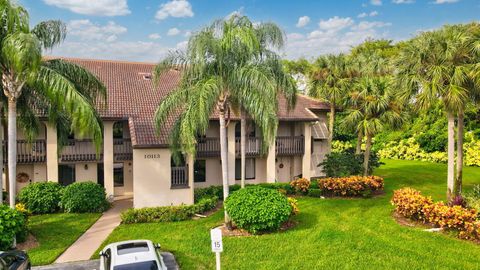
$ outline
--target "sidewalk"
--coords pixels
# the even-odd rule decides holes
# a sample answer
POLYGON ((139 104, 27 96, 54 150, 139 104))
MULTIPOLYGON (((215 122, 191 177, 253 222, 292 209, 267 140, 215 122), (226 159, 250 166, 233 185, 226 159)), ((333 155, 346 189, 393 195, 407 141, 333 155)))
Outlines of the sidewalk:
POLYGON ((99 248, 102 243, 108 236, 121 222, 120 213, 126 209, 132 207, 132 199, 127 199, 125 200, 119 200, 114 202, 113 207, 103 214, 92 227, 87 230, 82 236, 61 255, 57 259, 54 263, 62 263, 78 261, 88 261, 95 251, 99 248))

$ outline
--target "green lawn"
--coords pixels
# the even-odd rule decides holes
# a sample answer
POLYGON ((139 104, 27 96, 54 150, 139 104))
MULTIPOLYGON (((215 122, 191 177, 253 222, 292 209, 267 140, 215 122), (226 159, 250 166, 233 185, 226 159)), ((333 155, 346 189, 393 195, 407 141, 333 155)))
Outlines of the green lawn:
MULTIPOLYGON (((439 200, 444 197, 446 186, 446 165, 406 161, 395 161, 387 160, 385 165, 376 171, 377 175, 384 176, 386 181, 386 196, 369 199, 331 199, 303 198, 299 199, 301 213, 294 218, 300 223, 297 227, 286 232, 259 236, 231 238, 224 239, 224 251, 222 261, 224 269, 480 269, 480 246, 473 243, 442 234, 425 232, 420 229, 399 226, 391 217, 392 207, 389 202, 393 190, 403 186, 415 187, 439 200)), ((209 229, 222 222, 222 211, 202 220, 170 223, 122 225, 111 234, 104 244, 128 239, 145 238, 161 243, 163 248, 174 253, 182 269, 214 269, 214 256, 210 250, 209 229)), ((464 181, 467 188, 476 183, 480 184, 480 168, 466 168, 464 181)))
POLYGON ((39 243, 38 247, 28 250, 29 255, 33 265, 43 265, 52 263, 56 258, 74 242, 102 215, 98 213, 88 214, 69 214, 63 213, 59 214, 38 215, 30 217, 29 224, 30 231, 36 238, 39 243))

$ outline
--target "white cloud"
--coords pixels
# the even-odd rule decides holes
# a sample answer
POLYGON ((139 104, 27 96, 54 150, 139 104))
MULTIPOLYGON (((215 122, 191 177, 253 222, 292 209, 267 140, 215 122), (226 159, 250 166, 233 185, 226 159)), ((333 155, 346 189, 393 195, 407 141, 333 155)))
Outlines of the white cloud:
POLYGON ((188 43, 188 41, 183 41, 178 43, 177 44, 175 48, 177 49, 175 50, 186 50, 188 43))
POLYGON ((149 35, 148 38, 154 40, 159 39, 162 37, 157 33, 153 33, 149 35))
POLYGON ((172 0, 167 3, 161 5, 155 16, 156 20, 163 20, 169 17, 169 16, 177 18, 188 17, 193 17, 194 15, 191 4, 186 0, 172 0))
POLYGON ((128 7, 127 0, 97 0, 93 1, 79 0, 43 0, 46 4, 69 10, 75 13, 86 15, 109 16, 117 16, 130 14, 131 12, 128 7))
POLYGON ((392 3, 397 4, 410 4, 415 2, 415 0, 392 0, 392 3))
POLYGON ((368 16, 368 13, 362 12, 364 13, 361 13, 356 17, 360 18, 364 18, 368 16))
POLYGON ((167 35, 170 36, 175 36, 179 34, 180 34, 181 31, 177 28, 172 28, 168 30, 167 35))
POLYGON ((319 27, 321 30, 332 31, 338 31, 350 26, 355 22, 349 17, 341 18, 337 16, 333 16, 335 17, 330 18, 327 20, 321 20, 319 23, 319 27))
POLYGON ((435 0, 435 2, 433 3, 438 4, 442 4, 455 3, 459 1, 460 0, 435 0))
POLYGON ((304 38, 304 35, 299 33, 290 33, 288 34, 287 35, 287 40, 298 40, 304 38))
POLYGON ((184 37, 188 37, 187 38, 191 36, 192 35, 192 31, 189 30, 185 31, 184 36, 184 37))
POLYGON ((377 11, 373 11, 369 13, 369 16, 372 17, 377 16, 379 13, 377 11))
POLYGON ((373 5, 378 6, 382 5, 382 0, 370 0, 370 4, 373 5))
POLYGON ((379 28, 384 27, 391 26, 391 23, 387 23, 378 21, 368 22, 370 21, 361 21, 360 23, 352 27, 353 30, 358 30, 362 31, 367 30, 374 28, 379 28))
POLYGON ((122 34, 127 32, 127 28, 119 25, 112 21, 109 22, 105 25, 100 25, 92 23, 90 20, 71 20, 67 25, 68 32, 71 36, 80 38, 80 39, 88 41, 94 40, 97 41, 103 41, 112 42, 117 40, 118 35, 122 34))
POLYGON ((362 13, 361 13, 357 16, 358 18, 373 17, 378 15, 379 13, 377 11, 373 11, 369 13, 364 12, 362 13))
POLYGON ((310 21, 310 17, 307 16, 303 16, 299 18, 297 23, 296 26, 300 28, 306 26, 310 21))

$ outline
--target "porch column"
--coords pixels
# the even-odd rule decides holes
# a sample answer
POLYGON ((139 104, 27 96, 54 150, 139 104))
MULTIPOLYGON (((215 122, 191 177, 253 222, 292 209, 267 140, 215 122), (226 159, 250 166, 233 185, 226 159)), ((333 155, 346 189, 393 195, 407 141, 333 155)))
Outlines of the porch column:
POLYGON ((266 182, 269 183, 275 183, 276 181, 276 137, 273 142, 270 144, 267 155, 266 166, 266 182))
POLYGON ((56 127, 48 123, 45 123, 46 129, 46 153, 47 177, 46 181, 58 182, 58 147, 56 127))
POLYGON ((235 183, 235 134, 235 130, 236 122, 230 122, 227 129, 227 144, 228 152, 227 156, 228 164, 228 173, 229 185, 234 185, 235 183))
POLYGON ((311 175, 311 125, 309 122, 305 122, 304 125, 304 153, 302 161, 302 174, 303 178, 310 179, 311 175))
POLYGON ((194 202, 194 187, 195 189, 194 182, 194 166, 195 160, 193 155, 189 154, 187 158, 188 170, 188 184, 190 189, 190 193, 189 193, 191 201, 194 202))
POLYGON ((103 140, 104 146, 103 156, 104 168, 104 185, 106 192, 107 198, 112 201, 114 196, 114 171, 113 164, 114 160, 113 151, 113 128, 114 122, 104 122, 104 142, 103 140))

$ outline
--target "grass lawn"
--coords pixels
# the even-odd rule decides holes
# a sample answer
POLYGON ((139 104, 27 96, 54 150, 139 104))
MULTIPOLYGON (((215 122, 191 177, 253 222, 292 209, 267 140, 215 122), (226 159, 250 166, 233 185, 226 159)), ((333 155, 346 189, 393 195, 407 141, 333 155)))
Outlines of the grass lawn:
MULTIPOLYGON (((386 196, 369 199, 333 199, 299 198, 300 214, 294 218, 299 222, 298 226, 286 232, 260 236, 229 238, 224 238, 224 251, 222 255, 223 269, 409 269, 480 269, 480 246, 448 235, 425 232, 420 229, 400 226, 391 217, 392 207, 389 202, 393 190, 405 186, 411 186, 437 199, 443 199, 446 188, 446 165, 407 161, 399 161, 387 160, 385 165, 377 170, 376 174, 386 177, 386 196)), ((203 220, 169 223, 122 225, 111 234, 104 244, 129 239, 149 239, 162 244, 162 248, 174 253, 182 269, 214 269, 215 258, 210 249, 209 229, 221 223, 223 215, 221 211, 203 220)), ((465 168, 464 181, 467 188, 476 183, 480 184, 480 168, 465 168)))
POLYGON ((38 247, 28 250, 29 255, 33 265, 43 265, 51 263, 73 243, 102 215, 98 213, 74 214, 60 213, 62 214, 56 214, 38 215, 30 217, 29 224, 30 231, 36 238, 39 243, 38 247))

